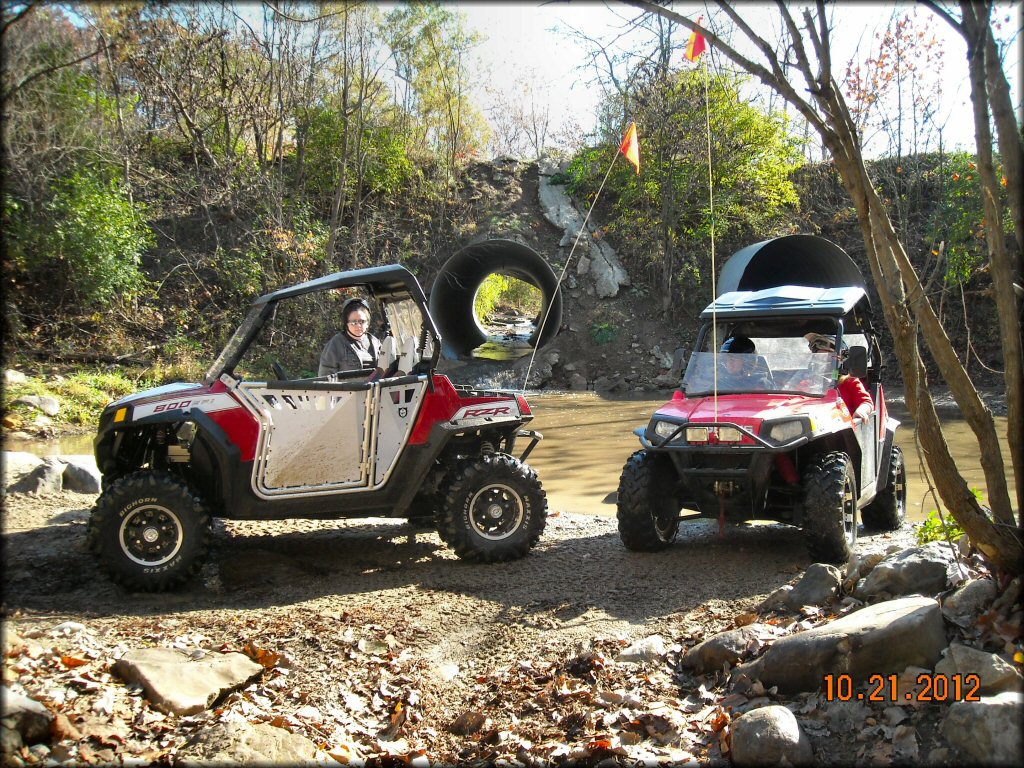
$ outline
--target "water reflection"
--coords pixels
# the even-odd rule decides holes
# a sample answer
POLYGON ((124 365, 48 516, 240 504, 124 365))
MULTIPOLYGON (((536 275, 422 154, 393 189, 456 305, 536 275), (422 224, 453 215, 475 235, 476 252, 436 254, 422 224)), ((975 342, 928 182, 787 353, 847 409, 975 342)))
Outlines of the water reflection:
MULTIPOLYGON (((536 468, 548 496, 550 510, 605 515, 615 515, 614 496, 623 464, 640 445, 632 430, 646 425, 651 415, 668 398, 664 395, 625 399, 614 399, 588 393, 531 393, 527 396, 536 416, 530 427, 542 432, 545 438, 530 456, 529 463, 536 468)), ((919 457, 915 443, 913 425, 905 408, 900 402, 890 405, 891 414, 902 422, 896 440, 904 452, 908 477, 908 517, 922 521, 936 506, 922 477, 923 458, 919 457)), ((943 430, 952 454, 969 486, 984 490, 985 485, 976 442, 965 420, 945 415, 943 419, 943 430)), ((93 434, 64 436, 58 441, 5 441, 4 450, 28 451, 39 455, 62 454, 92 454, 93 434)), ((996 417, 997 431, 1002 440, 1011 497, 1015 492, 1005 441, 1006 417, 996 417)))

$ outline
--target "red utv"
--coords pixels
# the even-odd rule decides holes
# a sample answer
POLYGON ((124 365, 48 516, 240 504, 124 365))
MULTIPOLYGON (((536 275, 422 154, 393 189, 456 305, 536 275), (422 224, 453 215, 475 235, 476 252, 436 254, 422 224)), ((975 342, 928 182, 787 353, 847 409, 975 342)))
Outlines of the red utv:
POLYGON ((533 416, 523 395, 465 388, 434 372, 441 343, 416 278, 401 265, 336 273, 270 293, 258 299, 199 384, 169 384, 109 404, 102 415, 94 451, 105 485, 88 522, 89 544, 113 579, 130 588, 153 591, 170 589, 196 574, 206 553, 212 517, 257 520, 381 516, 433 520, 442 539, 462 558, 490 562, 522 557, 537 543, 546 523, 546 497, 535 471, 523 461, 542 436, 522 428, 533 416), (326 338, 307 338, 310 329, 339 316, 342 302, 351 295, 365 296, 384 325, 374 332, 384 335, 380 377, 370 381, 365 370, 318 377, 310 370, 290 377, 282 363, 314 368, 326 338), (518 438, 531 440, 520 458, 512 456, 518 438))
POLYGON ((882 360, 862 277, 846 253, 825 239, 795 234, 759 243, 735 253, 723 268, 718 298, 701 313, 703 323, 679 392, 653 416, 646 428, 635 430, 643 447, 628 459, 619 482, 617 515, 620 538, 632 550, 658 550, 672 543, 683 515, 716 518, 721 524, 758 519, 774 520, 802 527, 811 557, 828 562, 845 562, 857 537, 858 515, 869 528, 891 530, 900 527, 905 519, 906 487, 903 457, 893 438, 899 423, 888 415, 881 379, 882 360), (870 394, 875 408, 867 419, 856 425, 836 386, 840 376, 859 376, 870 394), (725 340, 742 335, 752 340, 755 351, 739 355, 752 375, 737 381, 723 368, 724 359, 737 355, 718 351, 725 340), (812 352, 807 341, 811 334, 831 337, 837 352, 812 352))

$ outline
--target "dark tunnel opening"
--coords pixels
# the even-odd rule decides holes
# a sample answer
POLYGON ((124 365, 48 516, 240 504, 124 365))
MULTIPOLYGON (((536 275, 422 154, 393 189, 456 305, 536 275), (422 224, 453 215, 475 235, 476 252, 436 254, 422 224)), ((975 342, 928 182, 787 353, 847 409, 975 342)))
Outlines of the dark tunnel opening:
POLYGON ((532 329, 527 342, 533 347, 542 347, 556 335, 561 323, 562 301, 557 277, 545 259, 530 247, 514 241, 503 239, 492 239, 464 247, 447 261, 433 282, 429 298, 430 312, 442 337, 442 353, 450 359, 468 356, 490 339, 474 311, 474 302, 478 289, 491 274, 504 274, 536 287, 542 295, 540 312, 532 320, 532 329), (548 317, 541 330, 541 324, 546 312, 548 317))

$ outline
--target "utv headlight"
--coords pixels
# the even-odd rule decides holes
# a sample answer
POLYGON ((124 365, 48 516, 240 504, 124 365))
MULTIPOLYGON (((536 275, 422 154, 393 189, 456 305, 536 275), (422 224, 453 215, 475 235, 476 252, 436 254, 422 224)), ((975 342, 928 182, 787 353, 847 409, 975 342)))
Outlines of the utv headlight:
POLYGON ((778 443, 786 443, 801 437, 806 434, 810 434, 812 430, 812 425, 808 419, 792 419, 773 423, 768 428, 767 437, 778 443))
POLYGON ((679 432, 681 425, 677 423, 668 421, 655 421, 653 424, 653 434, 660 439, 665 440, 675 435, 675 439, 680 436, 679 432))

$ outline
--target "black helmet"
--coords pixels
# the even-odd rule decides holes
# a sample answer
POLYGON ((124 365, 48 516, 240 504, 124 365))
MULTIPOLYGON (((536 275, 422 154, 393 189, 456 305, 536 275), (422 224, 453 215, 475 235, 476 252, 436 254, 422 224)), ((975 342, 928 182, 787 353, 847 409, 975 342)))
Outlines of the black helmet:
POLYGON ((736 334, 730 337, 723 344, 720 351, 724 353, 754 353, 756 348, 752 340, 748 336, 736 334))
POLYGON ((342 319, 347 322, 350 313, 356 309, 362 309, 370 313, 370 307, 367 301, 360 297, 356 297, 347 300, 342 307, 342 319))

